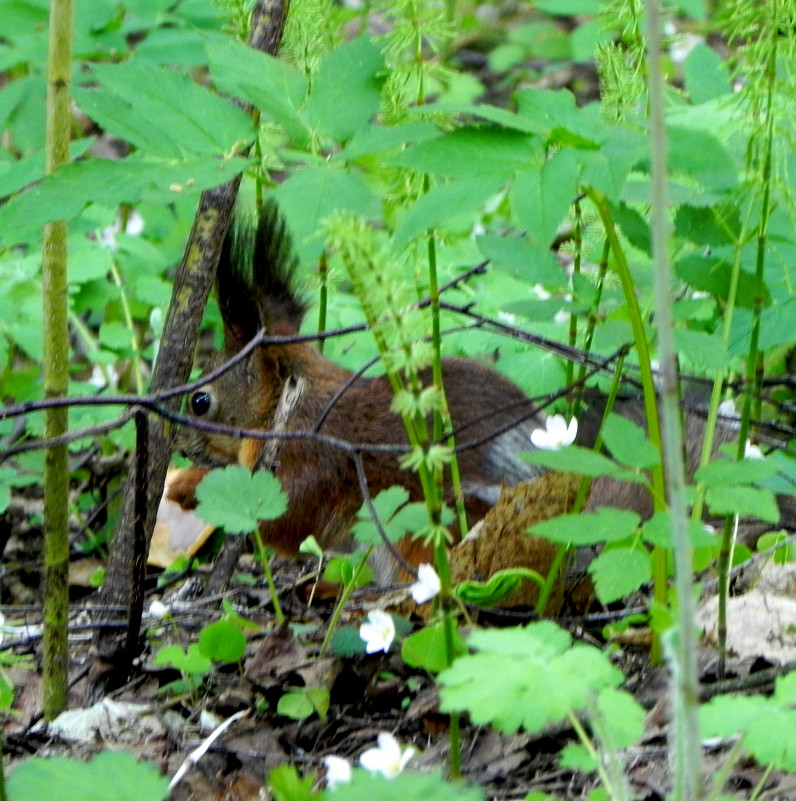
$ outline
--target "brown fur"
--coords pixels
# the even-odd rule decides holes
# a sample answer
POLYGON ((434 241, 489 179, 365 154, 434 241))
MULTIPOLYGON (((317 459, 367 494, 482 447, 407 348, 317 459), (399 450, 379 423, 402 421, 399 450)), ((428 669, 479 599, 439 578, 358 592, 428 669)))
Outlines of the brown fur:
MULTIPOLYGON (((527 397, 517 386, 491 368, 470 360, 444 359, 443 378, 458 445, 464 446, 458 457, 469 520, 475 523, 497 499, 502 481, 513 484, 539 474, 516 455, 530 448, 529 432, 540 424, 527 397), (482 442, 476 447, 467 447, 467 442, 482 442)), ((296 344, 258 346, 249 356, 189 399, 188 410, 193 412, 194 399, 206 392, 210 408, 196 418, 244 429, 269 430, 286 380, 302 378, 307 388, 287 427, 290 432, 311 432, 338 391, 352 375, 322 356, 312 344, 296 344)), ((208 368, 212 369, 236 354, 264 327, 269 336, 297 334, 304 308, 290 289, 293 266, 284 240, 283 228, 272 208, 264 212, 254 243, 239 234, 231 239, 220 267, 217 288, 225 329, 225 346, 208 368)), ((260 526, 265 542, 283 553, 294 554, 303 540, 313 534, 324 548, 341 542, 363 502, 354 463, 346 452, 311 437, 284 441, 280 446, 275 473, 290 498, 287 513, 277 521, 263 521, 260 526)), ((393 394, 386 377, 356 379, 332 406, 318 433, 353 444, 408 445, 402 419, 389 409, 393 394)), ((252 469, 268 467, 259 463, 265 440, 232 437, 186 428, 179 437, 179 448, 202 469, 237 463, 252 469)), ((399 468, 399 455, 361 451, 369 492, 373 495, 393 485, 405 486, 413 500, 423 499, 417 475, 399 468)), ((170 498, 191 505, 190 483, 202 480, 197 471, 171 491, 170 498)), ((432 380, 428 372, 421 377, 426 385, 432 380)))

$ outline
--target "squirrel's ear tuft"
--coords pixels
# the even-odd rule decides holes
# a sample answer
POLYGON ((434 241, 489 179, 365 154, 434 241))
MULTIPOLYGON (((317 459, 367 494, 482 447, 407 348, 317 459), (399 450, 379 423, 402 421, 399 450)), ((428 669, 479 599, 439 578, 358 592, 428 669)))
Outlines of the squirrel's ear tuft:
POLYGON ((286 335, 298 332, 307 306, 296 293, 293 283, 297 262, 285 224, 273 202, 268 202, 263 209, 256 227, 248 220, 236 218, 225 240, 217 275, 216 288, 227 339, 227 345, 237 350, 256 336, 259 330, 264 327, 269 335, 286 335))
POLYGON ((250 341, 257 333, 261 326, 255 293, 252 287, 251 270, 254 234, 252 227, 237 217, 233 221, 225 238, 216 276, 216 292, 224 325, 226 342, 229 349, 238 350, 250 341))
POLYGON ((271 333, 288 334, 298 332, 307 309, 307 305, 297 292, 295 286, 295 275, 298 265, 298 260, 293 250, 291 237, 276 204, 272 201, 267 201, 260 216, 255 236, 252 263, 253 281, 263 322, 271 333))

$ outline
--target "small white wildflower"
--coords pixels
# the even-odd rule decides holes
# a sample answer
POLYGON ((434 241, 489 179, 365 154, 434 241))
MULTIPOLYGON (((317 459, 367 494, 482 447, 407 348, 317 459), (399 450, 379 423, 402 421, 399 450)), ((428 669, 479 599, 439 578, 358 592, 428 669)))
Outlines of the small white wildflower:
POLYGON ((418 604, 424 603, 432 599, 438 595, 440 591, 440 580, 438 575, 434 569, 430 564, 421 564, 418 568, 418 581, 411 586, 410 590, 413 600, 418 604))
POLYGON ((395 636, 395 628, 393 618, 382 610, 373 610, 368 613, 366 622, 360 625, 359 637, 366 642, 366 652, 370 654, 382 651, 387 652, 395 636))
POLYGON ((547 418, 545 429, 537 428, 531 434, 531 441, 534 446, 542 450, 559 450, 573 443, 576 437, 578 425, 576 417, 572 419, 568 426, 563 415, 552 415, 547 418))
POLYGON ((326 775, 327 787, 331 790, 342 784, 348 784, 351 780, 351 766, 349 762, 341 757, 333 756, 328 756, 323 759, 326 769, 326 775))
POLYGON ((392 734, 382 732, 377 737, 378 747, 370 748, 360 756, 360 763, 364 768, 372 773, 380 773, 388 779, 396 777, 403 769, 415 752, 414 748, 409 746, 401 750, 400 744, 392 734))
POLYGON ((153 600, 150 605, 149 610, 149 616, 158 619, 164 619, 169 616, 171 612, 170 607, 159 600, 153 600))
POLYGON ((764 456, 759 446, 747 440, 745 446, 744 457, 748 459, 763 459, 764 456))
POLYGON ((740 418, 735 402, 731 399, 728 399, 721 402, 718 407, 718 412, 720 416, 730 418, 740 418))

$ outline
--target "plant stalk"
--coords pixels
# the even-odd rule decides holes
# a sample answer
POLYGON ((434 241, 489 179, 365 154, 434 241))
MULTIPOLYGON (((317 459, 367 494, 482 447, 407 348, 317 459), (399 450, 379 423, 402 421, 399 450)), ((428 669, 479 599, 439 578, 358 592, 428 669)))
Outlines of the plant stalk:
MULTIPOLYGON (((68 452, 65 444, 47 450, 45 458, 44 483, 44 632, 43 704, 45 720, 52 720, 66 708, 68 697, 68 661, 67 638, 68 606, 68 531, 69 487, 68 452)), ((44 398, 65 397, 68 392, 69 346, 68 337, 67 242, 68 230, 65 220, 45 225, 43 245, 44 398)), ((68 161, 71 118, 69 109, 72 53, 73 0, 52 0, 50 16, 46 114, 46 173, 51 174, 68 161)), ((45 410, 45 439, 59 437, 68 430, 67 408, 45 410)))

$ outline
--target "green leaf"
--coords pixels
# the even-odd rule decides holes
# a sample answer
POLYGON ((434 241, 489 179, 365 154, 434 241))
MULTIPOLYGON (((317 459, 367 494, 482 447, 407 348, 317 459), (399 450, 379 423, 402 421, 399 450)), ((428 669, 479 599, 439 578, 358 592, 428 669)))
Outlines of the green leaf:
POLYGON ((640 522, 640 517, 635 512, 609 507, 601 507, 594 512, 562 515, 536 524, 529 529, 529 533, 536 535, 555 543, 576 546, 615 542, 626 539, 634 533, 640 522))
POLYGON ((730 358, 725 344, 718 335, 712 335, 702 331, 694 331, 683 329, 676 329, 674 333, 676 351, 690 371, 700 373, 706 372, 713 373, 724 370, 729 366, 730 358))
POLYGON ((161 801, 169 795, 168 780, 152 765, 138 761, 133 754, 123 751, 103 751, 87 763, 74 759, 60 757, 28 759, 11 772, 6 784, 8 796, 13 801, 41 801, 47 799, 62 801, 161 801))
POLYGON ((444 183, 438 183, 422 196, 406 211, 395 231, 394 240, 396 247, 401 247, 414 237, 425 232, 430 228, 443 227, 445 223, 463 218, 465 227, 470 228, 472 224, 472 219, 488 198, 497 192, 506 181, 501 175, 466 178, 444 183))
POLYGON ((313 786, 315 782, 315 776, 311 773, 304 777, 300 777, 295 766, 291 765, 281 765, 268 773, 268 785, 271 790, 276 801, 313 801, 321 797, 320 793, 313 792, 313 786))
POLYGON ((602 122, 597 104, 578 108, 574 95, 568 90, 529 89, 519 90, 515 95, 518 108, 518 117, 534 119, 537 125, 542 125, 547 132, 546 137, 549 144, 557 144, 584 150, 596 150, 608 137, 610 129, 602 122))
POLYGON ((210 69, 214 82, 229 94, 247 101, 260 110, 264 121, 269 120, 279 123, 295 138, 302 139, 308 137, 307 127, 299 112, 308 90, 308 80, 302 73, 282 61, 253 49, 226 36, 220 37, 208 37, 205 46, 210 69))
POLYGON ((366 653, 366 644, 363 639, 359 636, 359 628, 352 626, 342 626, 333 634, 330 651, 336 656, 345 658, 349 657, 362 655, 366 653))
POLYGON ((366 156, 393 150, 401 149, 405 145, 441 136, 439 129, 431 123, 426 121, 411 121, 403 124, 390 126, 368 126, 357 131, 342 150, 334 158, 348 161, 366 156))
POLYGON ((563 289, 566 285, 566 276, 550 250, 548 244, 536 244, 524 239, 490 235, 485 235, 477 238, 475 242, 485 257, 489 259, 496 268, 509 272, 516 277, 531 284, 540 284, 550 289, 563 289))
POLYGON ((185 675, 202 676, 207 675, 213 667, 211 661, 201 653, 197 643, 192 643, 185 652, 180 646, 165 646, 159 649, 153 659, 153 665, 158 666, 171 666, 185 675))
POLYGON ((322 687, 308 688, 304 691, 308 699, 321 720, 326 719, 330 704, 330 694, 328 690, 322 687))
MULTIPOLYGON (((688 54, 683 64, 683 75, 686 89, 690 96, 691 102, 695 105, 727 95, 731 92, 731 83, 726 64, 719 54, 710 47, 703 43, 698 43, 688 54)), ((701 4, 704 0, 696 0, 701 4)))
POLYGON ((324 57, 315 73, 306 111, 310 124, 337 141, 345 141, 368 123, 378 110, 381 102, 380 86, 383 81, 384 63, 381 53, 369 39, 360 37, 333 51, 324 57))
POLYGON ((732 244, 736 242, 741 232, 740 213, 738 207, 733 204, 720 204, 722 205, 700 206, 683 205, 679 206, 675 215, 674 226, 677 234, 697 244, 714 247, 732 244))
POLYGON ((140 65, 129 61, 118 64, 94 64, 90 70, 100 87, 88 89, 74 87, 73 94, 82 110, 109 132, 152 154, 179 159, 189 155, 225 155, 237 143, 253 141, 255 131, 251 117, 232 103, 193 81, 188 75, 169 69, 147 65, 140 65))
MULTIPOLYGON (((790 536, 788 532, 783 530, 766 533, 759 538, 756 545, 756 550, 760 553, 776 546, 780 546, 774 553, 773 559, 775 564, 785 565, 789 562, 796 562, 796 543, 790 541, 790 536)), ((0 511, 3 505, 0 501, 0 511)))
POLYGON ((660 463, 660 452, 647 438, 645 431, 640 426, 629 420, 616 414, 611 414, 604 423, 601 431, 605 445, 617 461, 632 468, 639 470, 647 470, 652 469, 660 463))
POLYGON ((245 653, 246 639, 239 627, 230 621, 226 620, 220 620, 204 627, 200 632, 198 645, 201 653, 210 659, 226 663, 235 663, 240 661, 245 653))
MULTIPOLYGON (((695 255, 691 255, 679 260, 675 264, 675 270, 678 276, 695 289, 708 292, 721 300, 727 300, 731 279, 731 265, 722 260, 710 257, 695 255)), ((739 276, 736 301, 737 305, 743 308, 752 308, 757 292, 757 282, 754 276, 741 269, 739 276)), ((771 305, 771 296, 768 288, 763 286, 763 302, 766 307, 771 305)))
POLYGON ((66 165, 34 187, 12 198, 0 208, 0 241, 9 244, 23 240, 14 238, 29 232, 32 227, 60 219, 69 220, 78 216, 90 202, 112 207, 122 203, 135 203, 145 199, 153 199, 160 203, 165 198, 192 195, 227 182, 247 167, 248 161, 239 157, 225 160, 215 156, 197 156, 178 161, 172 160, 160 160, 135 154, 119 161, 98 159, 66 165))
POLYGON ((271 193, 285 216, 301 261, 315 268, 315 264, 324 247, 322 222, 336 211, 346 211, 370 220, 380 216, 380 207, 371 187, 360 175, 334 166, 325 166, 298 170, 271 193))
MULTIPOLYGON (((669 511, 662 511, 657 513, 642 525, 641 532, 644 541, 654 546, 669 549, 673 548, 671 532, 671 515, 669 511)), ((687 523, 689 536, 693 547, 698 549, 705 548, 713 548, 719 545, 719 539, 716 535, 709 532, 701 521, 689 519, 687 523)))
POLYGON ((541 169, 525 170, 517 176, 511 188, 510 195, 515 218, 525 231, 525 235, 539 244, 549 246, 577 195, 580 172, 580 165, 577 154, 571 149, 565 148, 558 151, 541 165, 541 169))
POLYGON ((532 164, 541 165, 544 155, 539 141, 534 137, 512 130, 473 126, 467 126, 434 139, 418 143, 389 161, 394 165, 445 177, 458 177, 467 178, 478 175, 507 179, 516 172, 532 164))
POLYGON ((770 523, 777 523, 780 518, 780 514, 775 495, 769 489, 736 485, 734 486, 718 486, 709 488, 706 493, 706 501, 712 514, 721 515, 733 514, 742 517, 754 517, 770 523))
POLYGON ((638 589, 649 581, 652 576, 649 552, 641 546, 607 548, 589 564, 588 571, 593 578, 598 599, 603 603, 611 603, 621 599, 638 589))
POLYGON ((796 671, 776 679, 774 694, 770 699, 758 696, 744 697, 721 696, 714 698, 700 709, 700 717, 703 736, 728 738, 740 734, 748 751, 758 762, 784 771, 796 771, 796 671))
MULTIPOLYGON (((324 797, 338 801, 476 801, 483 801, 484 793, 480 787, 446 779, 439 771, 427 772, 405 770, 397 776, 388 779, 379 773, 373 774, 363 769, 354 769, 351 783, 338 785, 332 794, 327 792, 324 797)), ((291 798, 283 801, 295 801, 291 798)))
POLYGON ((571 472, 590 477, 607 476, 639 482, 644 482, 643 478, 623 470, 615 462, 603 455, 582 447, 571 445, 558 451, 548 451, 536 450, 521 454, 522 458, 527 462, 563 472, 571 472))
POLYGON ((312 703, 303 692, 290 692, 281 696, 278 702, 277 709, 277 713, 295 720, 305 720, 311 717, 315 710, 312 703))
MULTIPOLYGON (((404 487, 394 486, 380 492, 373 501, 373 505, 380 521, 391 542, 396 542, 408 533, 416 533, 428 524, 428 516, 424 503, 408 503, 409 493, 404 487)), ((359 512, 357 520, 352 529, 354 539, 363 544, 377 546, 382 544, 381 537, 364 503, 359 512)))
POLYGON ((453 593, 455 597, 464 603, 485 607, 492 607, 516 590, 524 580, 531 581, 542 587, 544 580, 540 574, 533 570, 520 568, 514 568, 497 571, 487 581, 464 581, 455 587, 453 593))
POLYGON ((441 709, 446 712, 467 712, 476 725, 491 724, 504 733, 513 733, 521 728, 532 732, 539 731, 547 724, 584 709, 591 694, 607 687, 617 687, 623 680, 622 674, 599 649, 580 644, 572 645, 570 635, 547 621, 521 628, 475 631, 467 640, 476 653, 459 657, 452 666, 441 673, 438 678, 441 688, 441 709))
MULTIPOLYGON (((445 642, 445 621, 439 620, 414 633, 404 640, 401 649, 401 655, 405 663, 411 667, 421 668, 433 673, 437 673, 448 666, 445 642)), ((453 652, 454 657, 466 653, 467 647, 457 627, 454 631, 453 652)))
POLYGON ((646 712, 631 694, 624 690, 609 687, 602 690, 598 695, 596 713, 602 722, 602 726, 595 727, 597 732, 605 732, 610 741, 605 744, 605 751, 628 748, 640 739, 644 732, 644 724, 646 712))
POLYGON ((775 474, 777 467, 770 459, 746 459, 736 461, 724 458, 718 459, 699 469, 695 475, 698 481, 705 484, 709 488, 721 488, 732 485, 737 486, 763 482, 775 474))
POLYGON ((286 511, 288 498, 281 488, 280 482, 273 474, 262 471, 252 472, 242 467, 234 465, 211 471, 198 485, 196 493, 198 501, 197 514, 209 524, 221 527, 228 533, 249 533, 256 528, 259 520, 273 520, 279 518, 286 511))
POLYGON ((738 171, 731 157, 722 143, 712 135, 701 131, 671 125, 667 127, 668 139, 668 155, 670 170, 687 176, 697 181, 708 191, 719 192, 730 190, 737 186, 739 178, 738 171))

